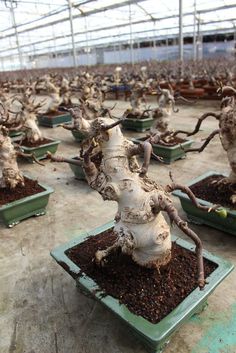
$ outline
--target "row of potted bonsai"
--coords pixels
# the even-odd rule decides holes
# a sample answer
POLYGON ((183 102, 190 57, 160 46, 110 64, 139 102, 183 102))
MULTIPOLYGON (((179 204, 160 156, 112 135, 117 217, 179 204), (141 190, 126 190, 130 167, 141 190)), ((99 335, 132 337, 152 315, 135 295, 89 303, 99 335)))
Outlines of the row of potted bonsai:
MULTIPOLYGON (((105 277, 107 268, 110 264, 109 258, 117 248, 121 249, 121 254, 115 252, 116 256, 122 256, 128 253, 136 264, 142 268, 151 268, 155 273, 161 266, 165 267, 171 260, 171 247, 169 227, 162 217, 160 210, 167 212, 173 222, 195 242, 196 248, 198 280, 194 285, 191 294, 183 298, 182 302, 160 321, 154 322, 148 319, 124 305, 121 297, 113 297, 106 292, 104 297, 104 288, 97 284, 95 280, 85 273, 81 277, 82 266, 75 261, 76 250, 86 241, 87 233, 54 250, 51 254, 56 260, 76 281, 80 285, 119 317, 143 342, 149 351, 156 352, 161 350, 173 332, 194 313, 198 312, 204 304, 207 297, 213 290, 232 270, 233 266, 227 262, 206 252, 202 253, 201 242, 179 217, 171 202, 168 194, 172 191, 181 198, 184 208, 187 203, 193 208, 188 211, 194 221, 199 221, 200 215, 204 215, 203 222, 227 230, 223 222, 235 223, 231 219, 236 211, 227 210, 227 218, 224 210, 207 202, 196 199, 189 189, 173 183, 164 190, 150 180, 147 176, 147 170, 152 151, 150 147, 153 139, 148 138, 135 145, 123 137, 119 127, 119 123, 129 120, 117 121, 104 117, 88 121, 86 127, 79 131, 71 127, 74 135, 88 142, 81 145, 82 149, 79 159, 69 160, 70 165, 82 167, 84 175, 90 186, 99 192, 104 199, 117 201, 119 208, 115 223, 110 223, 89 233, 92 237, 108 232, 116 234, 119 239, 112 244, 106 244, 106 248, 95 252, 94 256, 96 265, 105 277), (165 230, 165 235, 159 232, 158 236, 163 244, 162 255, 159 254, 160 243, 159 242, 157 255, 154 251, 156 244, 153 238, 149 238, 156 226, 165 230), (203 256, 205 264, 208 260, 214 263, 214 268, 207 278, 208 283, 205 287, 205 280, 203 276, 203 256), (144 152, 144 163, 140 169, 134 156, 144 152), (92 159, 99 155, 102 157, 98 163, 92 159), (210 221, 206 220, 206 215, 212 217, 210 221), (137 249, 137 243, 141 240, 141 244, 137 249), (149 203, 143 203, 148 197, 149 203), (197 289, 197 283, 201 290, 197 289), (212 211, 207 214, 206 210, 212 211), (141 235, 145 234, 146 239, 141 235), (192 205, 193 200, 195 209, 192 205)), ((192 132, 181 132, 188 136, 193 135, 198 132, 202 122, 209 114, 214 116, 220 121, 219 132, 214 131, 204 143, 203 149, 216 134, 220 133, 222 144, 228 154, 232 172, 230 177, 221 178, 215 184, 216 188, 228 185, 232 186, 234 179, 234 166, 231 159, 231 141, 225 128, 229 121, 229 116, 234 108, 236 92, 233 88, 229 97, 229 88, 222 90, 222 98, 221 110, 219 114, 209 113, 200 118, 196 127, 192 132)), ((8 204, 0 208, 1 215, 7 225, 12 226, 22 219, 32 215, 44 214, 46 205, 51 189, 39 184, 44 190, 38 194, 38 201, 32 196, 8 204), (21 211, 17 210, 18 205, 21 211), (21 213, 26 210, 25 214, 21 213)), ((13 182, 24 185, 26 178, 21 175, 16 165, 17 154, 13 153, 12 142, 3 128, 1 134, 1 144, 11 156, 11 167, 15 174, 7 173, 10 165, 5 165, 3 160, 3 183, 13 189, 17 186, 13 182)), ((166 144, 171 143, 170 138, 177 136, 176 132, 171 132, 168 136, 153 134, 160 143, 157 147, 175 148, 166 144)), ((53 157, 55 150, 49 151, 49 145, 45 144, 43 155, 34 155, 40 159, 46 157, 58 162, 69 161, 63 158, 53 157)), ((184 153, 191 152, 189 145, 178 144, 177 148, 184 153)), ((189 250, 193 247, 182 241, 177 241, 180 247, 189 250)), ((76 113, 72 111, 72 118, 80 119, 76 113)), ((227 228, 229 232, 236 234, 236 229, 227 228)), ((154 152, 160 157, 160 149, 154 152)), ((191 184, 195 184, 201 179, 197 179, 191 184)), ((230 201, 234 202, 234 192, 230 201)), ((170 162, 178 158, 172 158, 170 162)), ((212 175, 208 173, 204 177, 212 175)))

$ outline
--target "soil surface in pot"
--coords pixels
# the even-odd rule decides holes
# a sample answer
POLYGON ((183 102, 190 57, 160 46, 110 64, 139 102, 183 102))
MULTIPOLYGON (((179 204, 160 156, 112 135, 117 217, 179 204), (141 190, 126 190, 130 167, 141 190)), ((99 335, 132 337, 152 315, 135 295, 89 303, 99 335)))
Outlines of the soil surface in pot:
POLYGON ((226 185, 222 183, 218 185, 216 183, 220 181, 220 180, 225 177, 221 175, 213 175, 206 178, 191 186, 190 188, 195 195, 196 197, 215 204, 219 204, 225 207, 231 208, 232 209, 236 209, 236 205, 232 203, 231 198, 233 194, 236 194, 236 183, 231 185, 227 184, 226 185))
POLYGON ((59 105, 59 109, 60 111, 64 111, 65 114, 69 113, 65 110, 63 110, 63 108, 70 109, 70 108, 74 108, 75 105, 73 104, 63 104, 63 103, 59 105))
POLYGON ((179 138, 175 136, 176 137, 171 137, 168 142, 164 142, 166 141, 162 142, 162 141, 158 142, 158 145, 160 145, 168 147, 172 147, 176 145, 178 145, 182 143, 186 142, 186 140, 179 138))
POLYGON ((42 138, 44 139, 36 141, 35 142, 31 142, 26 139, 24 139, 21 143, 22 146, 29 147, 37 147, 53 142, 51 139, 42 138))
MULTIPOLYGON (((197 286, 197 259, 194 253, 179 246, 173 242, 172 254, 172 258, 169 264, 160 268, 159 271, 155 269, 147 269, 136 264, 129 256, 117 251, 109 255, 106 259, 105 266, 100 266, 96 265, 94 258, 96 251, 106 248, 114 243, 116 237, 112 230, 108 230, 95 236, 91 236, 87 240, 68 250, 66 254, 69 258, 81 268, 81 275, 84 273, 95 281, 104 293, 118 299, 121 304, 125 304, 131 312, 144 318, 153 323, 157 323, 167 315, 193 291, 197 286)), ((216 269, 217 265, 205 259, 204 262, 205 278, 216 269)))
MULTIPOLYGON (((188 140, 185 140, 181 138, 174 136, 175 137, 171 137, 168 142, 163 142, 161 141, 156 144, 151 144, 154 145, 159 145, 169 147, 173 147, 173 146, 181 144, 187 141, 188 140)), ((144 138, 139 139, 139 140, 144 141, 150 137, 150 135, 148 135, 144 138)))
POLYGON ((134 115, 130 113, 130 114, 127 115, 126 118, 127 119, 141 120, 145 119, 150 118, 150 116, 143 114, 145 115, 141 116, 134 115))
POLYGON ((4 205, 11 202, 21 199, 25 197, 30 196, 46 190, 40 186, 36 180, 32 180, 25 177, 24 179, 25 183, 24 187, 19 185, 14 188, 15 189, 4 188, 0 188, 0 206, 4 205))
POLYGON ((53 118, 60 115, 65 115, 69 113, 62 111, 64 112, 60 111, 54 111, 56 112, 51 112, 43 114, 41 114, 41 116, 49 118, 53 118))

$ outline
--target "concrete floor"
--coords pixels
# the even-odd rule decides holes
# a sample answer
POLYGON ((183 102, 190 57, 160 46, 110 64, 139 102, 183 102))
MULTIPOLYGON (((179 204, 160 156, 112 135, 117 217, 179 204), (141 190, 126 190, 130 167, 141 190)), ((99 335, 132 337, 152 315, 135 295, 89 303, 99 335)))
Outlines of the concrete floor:
MULTIPOLYGON (((113 218, 116 210, 116 202, 104 202, 97 192, 89 188, 85 182, 75 180, 68 165, 45 162, 45 167, 20 162, 20 166, 24 172, 55 188, 55 193, 51 195, 46 216, 25 220, 12 229, 7 229, 0 223, 0 353, 144 353, 145 349, 137 340, 128 334, 125 326, 109 312, 98 303, 80 293, 71 277, 53 261, 49 254, 51 249, 70 240, 82 231, 87 231, 107 222, 113 218)), ((193 318, 174 335, 166 348, 164 353, 236 353, 236 297, 235 292, 236 270, 216 290, 209 298, 207 309, 193 318)), ((168 174, 171 169, 176 181, 183 183, 209 170, 229 172, 225 153, 217 136, 211 144, 201 155, 193 153, 186 158, 169 165, 161 165, 152 161, 149 174, 152 178, 164 184, 169 182, 168 174)), ((191 225, 200 236, 206 249, 236 264, 236 237, 204 226, 191 225)), ((175 128, 191 128, 199 116, 204 112, 218 109, 220 102, 204 101, 192 106, 180 106, 180 112, 174 116, 172 123, 175 128)), ((44 135, 62 140, 57 152, 69 157, 78 154, 78 145, 69 132, 59 128, 52 129, 42 128, 44 135)), ((203 124, 203 130, 197 140, 209 134, 218 124, 212 117, 203 124)), ((119 101, 114 112, 118 117, 127 108, 128 103, 119 101)), ((175 201, 181 216, 186 219, 177 199, 175 201)), ((185 238, 175 227, 172 232, 185 238)), ((108 101, 107 105, 112 106, 114 102, 108 101)), ((130 136, 136 136, 141 134, 129 133, 130 136)))

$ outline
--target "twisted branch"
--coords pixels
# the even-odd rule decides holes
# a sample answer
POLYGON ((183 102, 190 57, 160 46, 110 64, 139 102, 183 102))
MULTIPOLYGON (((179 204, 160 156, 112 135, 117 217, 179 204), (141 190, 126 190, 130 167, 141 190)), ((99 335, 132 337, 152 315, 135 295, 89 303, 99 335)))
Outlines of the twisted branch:
POLYGON ((210 142, 214 137, 216 135, 220 133, 220 129, 217 129, 213 131, 205 140, 201 147, 197 148, 191 148, 184 150, 185 153, 190 152, 199 152, 199 153, 203 151, 210 142))
POLYGON ((193 131, 191 132, 186 131, 182 130, 178 130, 174 132, 172 136, 175 137, 177 134, 182 133, 188 135, 186 136, 190 136, 194 135, 199 132, 202 123, 207 117, 211 116, 215 117, 217 120, 219 119, 221 114, 212 112, 208 112, 204 114, 199 118, 197 123, 193 131))

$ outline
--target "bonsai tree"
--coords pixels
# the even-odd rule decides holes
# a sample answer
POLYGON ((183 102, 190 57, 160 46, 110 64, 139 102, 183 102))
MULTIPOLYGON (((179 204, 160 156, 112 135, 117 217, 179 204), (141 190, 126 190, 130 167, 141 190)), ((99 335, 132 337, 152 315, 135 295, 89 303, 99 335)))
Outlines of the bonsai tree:
POLYGON ((171 126, 170 121, 172 118, 173 113, 176 113, 180 110, 175 109, 175 105, 176 99, 183 100, 188 103, 192 103, 192 102, 179 95, 175 98, 173 89, 169 84, 169 89, 162 89, 158 86, 158 107, 153 110, 153 117, 155 121, 152 127, 151 127, 149 140, 152 144, 156 144, 160 143, 164 145, 168 145, 175 142, 175 137, 177 134, 171 126))
POLYGON ((53 83, 50 76, 49 75, 45 75, 44 80, 45 87, 47 91, 49 94, 50 100, 49 104, 45 113, 53 113, 57 112, 60 105, 62 101, 60 94, 60 89, 57 85, 53 83))
POLYGON ((60 88, 60 94, 62 102, 61 103, 62 106, 72 106, 72 88, 70 87, 70 83, 68 79, 64 76, 61 77, 60 88))
MULTIPOLYGON (((221 109, 220 113, 208 112, 202 115, 198 120, 197 124, 192 132, 181 131, 181 130, 177 132, 185 133, 188 136, 192 136, 199 132, 202 123, 206 118, 211 116, 216 118, 219 122, 219 127, 215 130, 207 137, 201 147, 197 148, 192 148, 184 151, 187 152, 202 152, 214 137, 214 136, 219 135, 220 139, 223 149, 227 152, 227 156, 229 164, 231 171, 229 177, 223 177, 219 182, 218 180, 217 186, 219 187, 223 184, 228 184, 229 187, 236 183, 236 91, 233 87, 229 86, 221 86, 219 90, 222 96, 221 105, 220 104, 221 109)), ((236 204, 236 191, 231 187, 232 194, 231 199, 232 203, 236 204)))
MULTIPOLYGON (((111 119, 111 112, 110 112, 115 106, 111 108, 106 108, 102 103, 100 94, 98 94, 98 97, 90 97, 90 99, 85 101, 82 99, 80 99, 80 105, 74 105, 74 108, 66 109, 65 107, 65 110, 69 111, 71 115, 72 119, 72 124, 63 124, 61 125, 64 129, 72 131, 73 130, 79 131, 84 134, 88 133, 87 132, 88 126, 87 120, 89 121, 98 118, 98 116, 105 116, 107 113, 111 119)), ((97 87, 94 92, 100 91, 97 87)))
POLYGON ((24 178, 18 167, 17 160, 17 156, 22 153, 15 150, 10 138, 8 135, 8 131, 6 127, 0 124, 0 163, 1 171, 2 175, 0 179, 0 188, 7 188, 14 189, 18 185, 24 186, 24 178))
POLYGON ((152 110, 146 108, 143 103, 146 103, 146 99, 145 94, 147 90, 147 86, 146 88, 142 83, 135 83, 135 84, 132 89, 132 94, 131 92, 130 98, 131 110, 130 108, 125 111, 125 114, 127 118, 140 119, 147 118, 148 116, 148 112, 152 110))
POLYGON ((9 112, 1 103, 0 122, 1 135, 0 140, 0 165, 2 165, 2 169, 3 179, 5 174, 7 179, 2 183, 8 185, 13 185, 10 187, 15 187, 21 180, 20 174, 17 164, 16 159, 18 156, 27 158, 30 157, 38 164, 43 165, 37 159, 33 153, 25 153, 20 150, 16 150, 14 145, 12 143, 11 139, 8 135, 9 131, 17 131, 23 125, 20 123, 18 123, 18 117, 19 113, 10 112, 16 115, 16 119, 11 120, 9 112), (8 178, 10 180, 7 182, 8 178), (11 178, 13 179, 11 182, 11 178))
MULTIPOLYGON (((44 101, 40 102, 36 104, 34 99, 32 99, 31 90, 27 90, 23 93, 22 98, 14 98, 12 102, 17 101, 21 108, 19 112, 14 117, 9 119, 5 122, 5 126, 11 131, 20 131, 24 132, 24 139, 31 143, 35 143, 43 140, 44 139, 40 130, 37 123, 37 118, 36 113, 37 115, 39 109, 41 109, 44 104, 44 101)), ((6 112, 6 108, 4 108, 5 113, 8 117, 10 115, 6 112)))
MULTIPOLYGON (((118 209, 115 219, 114 231, 117 236, 116 242, 109 248, 97 251, 95 255, 96 263, 102 266, 109 253, 119 248, 125 253, 129 254, 139 265, 151 268, 157 268, 168 263, 171 258, 171 240, 170 227, 163 216, 162 212, 166 212, 170 219, 171 223, 175 223, 179 228, 195 242, 198 261, 198 287, 203 288, 205 284, 201 241, 198 237, 179 216, 171 200, 169 192, 179 189, 187 193, 196 206, 203 210, 209 211, 207 207, 198 204, 192 192, 186 187, 173 183, 164 188, 159 184, 149 178, 147 174, 152 148, 150 142, 145 142, 139 145, 135 145, 124 137, 119 127, 120 121, 115 122, 105 117, 100 117, 92 121, 87 121, 87 142, 84 146, 79 160, 53 156, 48 152, 48 156, 52 161, 65 162, 82 165, 88 182, 91 187, 99 192, 103 199, 117 201, 118 209), (144 161, 141 169, 135 156, 144 152, 144 161), (100 163, 93 162, 93 157, 99 153, 102 157, 100 163)), ((217 209, 216 205, 211 209, 217 209)))

